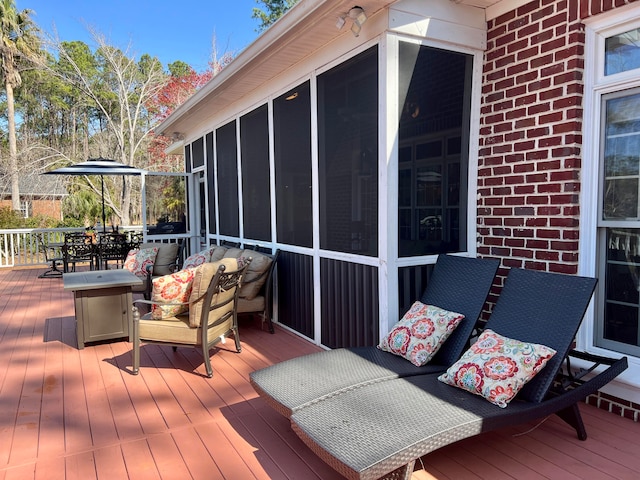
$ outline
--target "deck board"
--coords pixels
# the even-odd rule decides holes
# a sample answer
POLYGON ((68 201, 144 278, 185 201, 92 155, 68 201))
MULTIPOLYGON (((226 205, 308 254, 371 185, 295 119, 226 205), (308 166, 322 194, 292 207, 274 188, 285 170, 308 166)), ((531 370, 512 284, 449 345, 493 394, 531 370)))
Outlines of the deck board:
MULTIPOLYGON (((250 386, 248 375, 252 371, 289 358, 318 351, 318 347, 277 326, 274 336, 249 319, 241 322, 242 353, 236 353, 233 338, 214 350, 211 358, 215 377, 208 379, 199 353, 192 349, 170 349, 148 344, 142 347, 140 375, 131 375, 131 344, 124 340, 87 345, 82 351, 77 349, 72 292, 62 290, 62 279, 37 279, 43 269, 0 270, 0 480, 17 479, 58 480, 105 478, 166 479, 298 479, 337 480, 342 478, 308 449, 293 432, 287 419, 268 407, 250 386)), ((558 417, 549 417, 547 421, 515 426, 457 442, 420 459, 412 480, 481 479, 640 479, 640 424, 586 405, 580 405, 590 439, 582 443, 558 417)))

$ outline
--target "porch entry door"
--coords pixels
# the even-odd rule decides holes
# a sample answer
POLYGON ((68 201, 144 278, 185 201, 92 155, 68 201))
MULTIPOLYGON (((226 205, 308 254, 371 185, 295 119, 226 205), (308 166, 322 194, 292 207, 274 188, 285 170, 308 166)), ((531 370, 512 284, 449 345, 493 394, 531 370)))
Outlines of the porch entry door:
POLYGON ((155 172, 143 174, 142 191, 142 200, 143 223, 145 239, 159 241, 190 237, 193 233, 193 222, 189 217, 189 192, 190 188, 187 173, 166 173, 155 172))
POLYGON ((636 88, 602 96, 600 171, 600 213, 598 223, 599 286, 598 309, 595 337, 596 345, 611 350, 640 357, 640 135, 640 88, 636 88))

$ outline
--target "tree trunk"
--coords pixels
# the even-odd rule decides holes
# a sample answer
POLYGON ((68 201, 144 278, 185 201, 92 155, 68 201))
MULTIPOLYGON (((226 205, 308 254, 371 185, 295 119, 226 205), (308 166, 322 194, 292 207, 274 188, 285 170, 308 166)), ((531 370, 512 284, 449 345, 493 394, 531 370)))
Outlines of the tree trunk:
POLYGON ((10 81, 5 82, 7 109, 8 123, 9 157, 9 174, 11 182, 11 189, 12 209, 19 212, 21 209, 18 166, 15 115, 14 97, 13 86, 10 81))

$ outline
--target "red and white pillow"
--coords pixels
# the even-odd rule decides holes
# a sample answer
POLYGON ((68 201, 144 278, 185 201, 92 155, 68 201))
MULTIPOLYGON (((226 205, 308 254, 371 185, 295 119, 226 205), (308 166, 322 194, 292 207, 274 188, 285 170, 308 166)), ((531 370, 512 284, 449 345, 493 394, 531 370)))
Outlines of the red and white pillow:
POLYGON ((504 409, 522 388, 528 382, 538 373, 555 354, 555 350, 540 344, 525 342, 505 337, 487 328, 464 355, 437 379, 443 382, 468 391, 482 397, 504 409))
POLYGON ((198 266, 211 261, 211 250, 208 249, 203 251, 193 254, 186 258, 182 266, 182 269, 187 269, 194 268, 198 266))
MULTIPOLYGON (((195 276, 195 269, 186 269, 167 275, 153 279, 153 286, 151 300, 153 302, 168 303, 187 303, 190 297, 195 276)), ((152 303, 151 316, 155 320, 178 315, 188 310, 188 305, 160 305, 152 303)))
POLYGON ((378 348, 405 358, 417 366, 422 366, 429 362, 444 342, 464 317, 462 314, 445 310, 436 306, 423 304, 417 300, 410 309, 383 339, 378 346, 378 348))
POLYGON ((158 247, 152 247, 154 248, 136 249, 129 251, 125 260, 123 268, 138 276, 143 277, 147 275, 147 266, 153 266, 158 252, 158 247))

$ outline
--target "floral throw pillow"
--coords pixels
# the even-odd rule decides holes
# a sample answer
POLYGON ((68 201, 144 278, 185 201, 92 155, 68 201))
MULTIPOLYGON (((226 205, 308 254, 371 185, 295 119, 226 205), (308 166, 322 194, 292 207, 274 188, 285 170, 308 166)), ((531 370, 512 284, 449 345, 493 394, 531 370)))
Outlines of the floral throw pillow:
POLYGON ((526 383, 530 381, 546 364, 556 354, 555 350, 543 345, 515 340, 498 334, 488 328, 481 334, 477 340, 463 356, 444 373, 437 378, 441 381, 483 397, 501 408, 505 408, 526 383))
MULTIPOLYGON (((195 275, 194 269, 187 269, 153 279, 153 286, 151 300, 154 302, 167 303, 184 303, 188 302, 191 294, 193 282, 195 275)), ((152 319, 160 319, 180 314, 188 311, 188 305, 159 305, 153 302, 151 312, 152 319)))
POLYGON ((194 268, 198 266, 211 261, 211 250, 208 249, 201 252, 195 253, 186 258, 182 266, 182 269, 194 268))
POLYGON ((147 273, 146 269, 149 265, 153 266, 158 252, 158 247, 152 247, 154 248, 134 249, 128 252, 127 256, 124 263, 124 269, 126 269, 137 276, 144 277, 147 273))
POLYGON ((422 366, 429 362, 449 335, 453 332, 464 316, 459 313, 447 311, 436 306, 428 305, 416 301, 402 318, 382 340, 378 348, 405 358, 417 366, 422 366))

